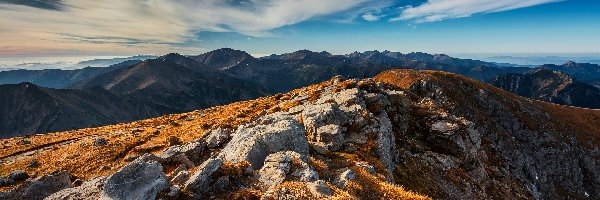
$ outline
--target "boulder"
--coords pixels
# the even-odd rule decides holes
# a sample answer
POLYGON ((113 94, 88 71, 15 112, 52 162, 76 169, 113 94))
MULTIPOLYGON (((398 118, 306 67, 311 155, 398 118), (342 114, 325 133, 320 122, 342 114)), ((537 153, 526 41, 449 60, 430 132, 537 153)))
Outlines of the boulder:
POLYGON ((254 123, 242 126, 235 132, 233 137, 226 147, 222 151, 219 156, 225 160, 235 163, 242 161, 248 161, 255 170, 261 168, 266 157, 273 153, 281 151, 294 151, 303 155, 309 154, 309 145, 304 132, 304 127, 299 124, 296 117, 282 113, 275 113, 260 118, 254 123))
POLYGON ((54 172, 54 173, 31 180, 25 182, 17 188, 10 191, 4 193, 0 193, 0 199, 30 199, 34 200, 39 199, 43 199, 48 196, 59 191, 71 186, 71 176, 69 172, 65 171, 54 172))
POLYGON ((223 144, 230 138, 232 131, 231 129, 222 128, 218 128, 212 130, 205 134, 207 144, 208 148, 215 148, 220 146, 223 144))
POLYGON ((15 181, 20 181, 25 180, 30 177, 29 176, 24 170, 15 170, 7 175, 7 178, 11 179, 15 181))
POLYGON ((211 175, 219 169, 223 165, 223 161, 219 158, 214 158, 208 160, 204 162, 200 165, 195 173, 190 177, 188 181, 185 182, 184 186, 186 190, 196 193, 203 193, 209 190, 209 187, 213 181, 211 175))
POLYGON ((171 181, 173 184, 180 185, 184 184, 189 178, 190 176, 188 171, 180 171, 171 178, 171 181))
POLYGON ((284 182, 286 180, 295 180, 299 181, 310 182, 318 180, 319 176, 317 172, 313 170, 311 166, 307 163, 309 162, 308 157, 292 151, 286 151, 282 152, 279 152, 269 155, 265 160, 263 167, 259 170, 258 174, 260 182, 268 186, 274 186, 284 182))
POLYGON ((92 200, 99 199, 102 192, 102 189, 107 179, 106 175, 101 177, 97 177, 87 181, 83 182, 80 186, 69 188, 64 189, 49 196, 44 199, 46 200, 53 200, 57 199, 66 200, 92 200))
POLYGON ((108 140, 104 138, 97 138, 96 140, 95 138, 94 145, 95 146, 103 146, 108 144, 108 140))
POLYGON ((102 198, 111 199, 133 199, 137 200, 148 199, 154 199, 159 192, 169 188, 169 183, 166 176, 163 172, 163 169, 159 162, 151 159, 146 159, 150 156, 142 156, 127 165, 109 177, 108 178, 102 192, 102 198))
POLYGON ((0 177, 0 187, 4 186, 8 186, 14 184, 15 182, 14 180, 7 177, 1 176, 0 177))
POLYGON ((178 161, 183 164, 184 163, 188 163, 188 161, 197 162, 199 161, 202 153, 206 148, 207 145, 205 140, 200 139, 198 140, 181 145, 172 146, 163 151, 159 156, 164 161, 178 161), (184 155, 185 159, 179 155, 184 155))

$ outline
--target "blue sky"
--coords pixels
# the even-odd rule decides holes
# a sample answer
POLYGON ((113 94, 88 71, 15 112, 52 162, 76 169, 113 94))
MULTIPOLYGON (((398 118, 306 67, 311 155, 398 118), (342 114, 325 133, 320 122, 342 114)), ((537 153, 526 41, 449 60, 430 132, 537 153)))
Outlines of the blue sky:
POLYGON ((34 4, 24 1, 0 0, 0 57, 66 56, 163 54, 169 52, 196 54, 209 50, 225 47, 240 49, 255 54, 285 53, 300 49, 331 52, 339 54, 369 50, 388 50, 406 52, 420 51, 429 53, 468 54, 488 53, 497 54, 535 53, 544 54, 569 53, 600 53, 600 2, 588 0, 360 0, 185 0, 161 1, 157 0, 135 1, 109 0, 103 1, 81 0, 55 0, 41 1, 34 4))

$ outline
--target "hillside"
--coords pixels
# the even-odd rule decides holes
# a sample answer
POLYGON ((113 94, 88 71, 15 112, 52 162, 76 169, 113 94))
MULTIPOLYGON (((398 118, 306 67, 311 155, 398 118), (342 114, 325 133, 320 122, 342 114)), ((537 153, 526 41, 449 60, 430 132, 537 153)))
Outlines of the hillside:
POLYGON ((139 60, 130 60, 105 67, 86 67, 81 69, 67 70, 55 69, 33 70, 26 70, 22 69, 9 71, 0 72, 0 84, 17 84, 25 82, 29 82, 43 87, 60 89, 65 88, 79 81, 85 80, 93 77, 102 74, 118 69, 136 64, 142 61, 139 60))
POLYGON ((523 98, 475 80, 445 72, 406 70, 392 70, 381 73, 373 79, 345 80, 339 77, 287 93, 201 110, 123 124, 0 140, 0 172, 6 180, 13 178, 16 182, 0 187, 2 199, 39 198, 52 194, 51 198, 137 198, 190 199, 213 198, 225 199, 271 197, 277 199, 293 196, 298 198, 375 199, 503 199, 537 198, 542 199, 590 198, 600 195, 600 150, 600 111, 566 107, 523 98), (23 178, 26 172, 31 178, 23 178))
POLYGON ((107 91, 98 89, 88 90, 76 90, 54 89, 40 87, 30 83, 21 83, 23 84, 5 85, 0 85, 0 119, 0 138, 4 138, 34 134, 69 130, 93 126, 106 125, 143 119, 167 114, 169 110, 163 107, 147 103, 140 102, 133 99, 122 96, 115 95, 107 91))
POLYGON ((242 100, 253 99, 270 94, 270 92, 259 85, 252 82, 235 78, 212 69, 208 69, 205 65, 199 63, 187 57, 176 54, 169 54, 155 59, 147 60, 135 65, 103 74, 79 83, 72 87, 78 89, 84 89, 100 87, 116 94, 127 95, 136 99, 149 102, 169 108, 174 112, 178 111, 181 112, 213 106, 221 105, 242 100))
POLYGON ((521 96, 527 97, 563 105, 567 105, 588 108, 600 108, 600 89, 577 80, 565 73, 557 71, 551 71, 546 69, 538 68, 522 74, 510 74, 500 75, 491 81, 490 84, 521 96))
POLYGON ((578 63, 570 61, 560 65, 548 64, 537 67, 539 68, 546 69, 556 71, 560 71, 570 75, 581 81, 585 81, 592 80, 600 78, 600 65, 596 64, 584 63, 578 63))

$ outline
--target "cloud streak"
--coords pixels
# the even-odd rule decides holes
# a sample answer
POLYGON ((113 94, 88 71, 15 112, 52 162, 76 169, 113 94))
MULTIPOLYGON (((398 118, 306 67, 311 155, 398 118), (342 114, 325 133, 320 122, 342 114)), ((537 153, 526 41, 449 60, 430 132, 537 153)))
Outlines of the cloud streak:
POLYGON ((448 19, 468 17, 474 14, 499 12, 538 5, 561 1, 563 0, 428 0, 428 1, 416 7, 408 6, 403 8, 400 17, 392 18, 391 21, 412 20, 418 23, 441 21, 448 19))
POLYGON ((360 12, 365 8, 377 8, 390 5, 381 3, 392 1, 358 0, 227 0, 134 0, 130 1, 116 0, 53 0, 45 1, 41 0, 27 1, 0 0, 0 55, 13 55, 26 54, 30 51, 41 52, 53 51, 57 52, 90 51, 144 54, 150 53, 159 54, 174 51, 185 53, 197 53, 203 49, 176 45, 197 39, 197 33, 202 31, 221 32, 235 32, 255 37, 272 36, 271 30, 304 21, 343 12, 347 13, 360 12))
POLYGON ((275 29, 309 20, 319 19, 342 23, 352 22, 359 18, 366 21, 377 21, 395 16, 391 21, 413 20, 419 22, 428 22, 469 16, 478 13, 496 12, 554 2, 560 0, 431 0, 414 7, 401 7, 407 4, 402 0, 101 0, 31 0, 27 1, 13 0, 0 0, 0 56, 81 54, 112 53, 116 55, 147 54, 161 54, 170 52, 197 53, 205 50, 200 47, 189 46, 190 42, 200 40, 198 32, 234 32, 249 36, 258 37, 272 36, 275 29), (397 13, 399 6, 402 13, 397 13))

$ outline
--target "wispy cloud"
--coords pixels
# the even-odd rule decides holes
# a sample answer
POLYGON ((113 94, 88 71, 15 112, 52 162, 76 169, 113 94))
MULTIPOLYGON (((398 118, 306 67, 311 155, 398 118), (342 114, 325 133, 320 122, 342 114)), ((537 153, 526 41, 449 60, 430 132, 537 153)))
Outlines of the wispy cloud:
POLYGON ((480 13, 489 13, 498 12, 533 6, 543 4, 561 1, 563 0, 428 0, 427 2, 415 7, 408 6, 403 8, 400 16, 392 19, 390 21, 413 20, 418 23, 439 21, 449 19, 466 17, 480 13))
POLYGON ((364 8, 376 9, 388 5, 379 0, 230 0, 137 0, 133 1, 115 0, 36 0, 28 1, 0 0, 0 46, 0 55, 18 55, 20 50, 41 52, 74 50, 125 53, 163 53, 174 51, 185 53, 197 53, 204 50, 200 48, 183 47, 176 45, 192 40, 197 40, 197 33, 202 31, 221 32, 235 32, 254 37, 270 36, 273 29, 312 19, 340 13, 362 12, 364 8))
POLYGON ((9 4, 27 6, 43 9, 54 10, 61 10, 66 6, 60 1, 62 0, 0 0, 0 4, 9 4))
POLYGON ((205 50, 200 47, 190 47, 189 42, 203 40, 198 36, 200 32, 234 32, 253 37, 272 36, 274 29, 314 19, 328 20, 341 23, 352 22, 358 17, 368 21, 376 21, 395 16, 391 21, 412 20, 419 22, 427 22, 468 16, 478 13, 496 12, 554 2, 560 0, 428 0, 421 5, 413 7, 404 7, 408 1, 404 0, 100 0, 0 0, 0 56, 79 54, 111 53, 116 54, 159 54, 171 52, 190 53, 198 53, 205 50))

